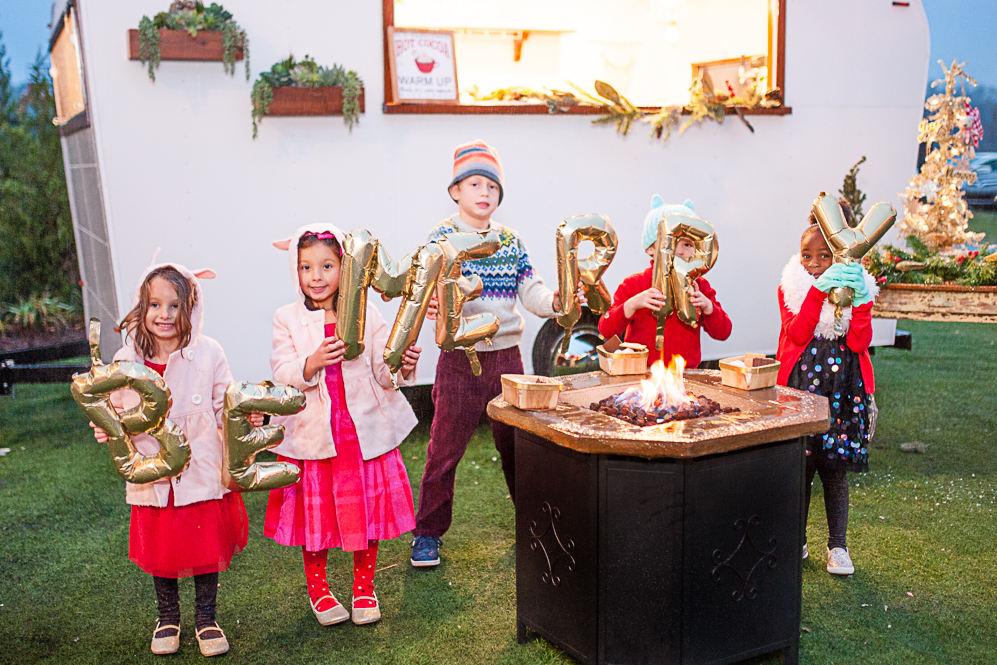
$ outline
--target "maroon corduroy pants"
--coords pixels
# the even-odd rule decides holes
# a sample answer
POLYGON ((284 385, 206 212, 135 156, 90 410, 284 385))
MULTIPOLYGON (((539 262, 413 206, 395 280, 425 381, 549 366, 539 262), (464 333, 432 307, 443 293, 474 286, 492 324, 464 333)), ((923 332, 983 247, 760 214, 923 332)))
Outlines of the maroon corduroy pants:
MULTIPOLYGON (((438 362, 432 395, 435 409, 424 474, 420 483, 419 504, 414 535, 440 537, 449 529, 452 519, 456 471, 474 431, 490 400, 501 394, 501 374, 523 374, 523 366, 519 348, 515 347, 478 353, 482 371, 476 378, 472 373, 469 360, 463 350, 442 352, 438 362)), ((515 500, 514 427, 489 419, 493 435, 510 495, 515 500)))

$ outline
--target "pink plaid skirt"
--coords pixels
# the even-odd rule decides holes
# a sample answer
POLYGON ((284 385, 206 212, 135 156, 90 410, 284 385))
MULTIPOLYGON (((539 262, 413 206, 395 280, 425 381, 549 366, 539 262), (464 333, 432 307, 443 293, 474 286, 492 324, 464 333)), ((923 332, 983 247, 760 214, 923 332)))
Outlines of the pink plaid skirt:
MULTIPOLYGON (((326 367, 326 381, 331 402, 331 424, 337 457, 315 460, 299 460, 279 456, 280 460, 295 464, 301 469, 300 480, 295 485, 270 492, 263 533, 283 545, 304 547, 308 552, 340 547, 346 551, 359 551, 368 549, 368 541, 392 539, 414 528, 415 522, 410 482, 398 448, 371 460, 363 461, 355 426, 347 409, 340 364, 326 367)), ((326 336, 332 334, 327 325, 326 336)))

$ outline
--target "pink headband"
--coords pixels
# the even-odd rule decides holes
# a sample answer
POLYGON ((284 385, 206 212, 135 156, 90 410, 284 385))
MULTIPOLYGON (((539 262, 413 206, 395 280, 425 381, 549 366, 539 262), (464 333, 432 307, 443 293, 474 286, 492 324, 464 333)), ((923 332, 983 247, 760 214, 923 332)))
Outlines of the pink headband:
MULTIPOLYGON (((338 240, 334 234, 329 232, 325 232, 315 233, 310 232, 302 235, 302 238, 310 237, 314 237, 318 240, 335 240, 338 245, 338 240)), ((341 245, 339 248, 339 253, 340 259, 343 255, 343 249, 341 245)))

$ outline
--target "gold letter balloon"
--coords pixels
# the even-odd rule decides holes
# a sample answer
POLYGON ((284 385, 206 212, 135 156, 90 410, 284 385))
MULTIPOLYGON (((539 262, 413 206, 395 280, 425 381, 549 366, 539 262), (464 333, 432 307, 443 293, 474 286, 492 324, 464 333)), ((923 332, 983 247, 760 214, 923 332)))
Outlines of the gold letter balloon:
POLYGON ((566 353, 571 337, 571 330, 581 317, 581 305, 576 295, 577 285, 580 280, 590 310, 600 316, 611 305, 611 296, 601 277, 614 259, 617 247, 617 234, 608 217, 601 215, 584 215, 571 217, 561 222, 557 229, 557 263, 561 313, 556 318, 565 331, 561 351, 566 353), (578 259, 578 244, 587 240, 596 246, 592 254, 582 259, 578 259))
POLYGON ((652 285, 664 295, 666 304, 657 312, 656 348, 660 351, 663 347, 665 321, 674 311, 680 321, 694 327, 698 326, 699 311, 691 301, 695 280, 708 272, 716 262, 719 250, 719 245, 713 225, 698 216, 672 213, 665 213, 659 223, 652 275, 652 285), (694 246, 694 255, 686 260, 674 254, 679 238, 689 238, 694 246))
POLYGON ((109 435, 107 444, 117 472, 127 483, 142 484, 176 476, 183 472, 189 463, 191 452, 184 433, 171 421, 166 418, 172 406, 171 393, 164 380, 157 372, 138 362, 117 361, 107 365, 102 363, 100 353, 100 320, 90 319, 89 340, 92 362, 90 373, 74 375, 71 387, 71 394, 93 423, 109 435), (138 394, 140 404, 119 414, 110 401, 111 392, 128 388, 138 394), (156 454, 145 455, 139 452, 131 438, 138 433, 147 433, 158 442, 160 449, 156 454))
POLYGON ((305 407, 305 395, 295 388, 266 381, 258 384, 243 382, 233 382, 226 391, 224 405, 224 421, 225 463, 223 469, 223 483, 232 491, 243 492, 273 490, 291 485, 298 481, 299 469, 296 465, 286 462, 256 462, 255 458, 259 452, 272 448, 279 444, 284 438, 284 428, 279 425, 252 426, 248 418, 251 413, 287 416, 300 412, 305 407))
POLYGON ((498 330, 499 322, 496 316, 490 313, 481 313, 465 318, 462 313, 464 303, 479 297, 483 287, 482 281, 478 275, 472 275, 470 279, 462 275, 462 263, 466 260, 475 260, 492 255, 499 249, 500 241, 497 232, 490 230, 482 233, 459 233, 447 234, 437 242, 443 254, 443 269, 437 285, 440 312, 437 319, 436 341, 441 350, 448 351, 463 348, 471 364, 473 375, 480 376, 481 368, 474 346, 478 342, 490 340, 498 330))
MULTIPOLYGON (((851 227, 847 224, 838 199, 821 192, 814 201, 812 209, 818 226, 834 256, 837 263, 853 263, 861 260, 888 231, 894 225, 897 215, 895 208, 887 202, 877 202, 857 225, 851 227)), ((828 301, 835 306, 835 331, 841 334, 843 330, 842 321, 842 309, 852 305, 854 292, 850 287, 836 287, 828 295, 828 301)))

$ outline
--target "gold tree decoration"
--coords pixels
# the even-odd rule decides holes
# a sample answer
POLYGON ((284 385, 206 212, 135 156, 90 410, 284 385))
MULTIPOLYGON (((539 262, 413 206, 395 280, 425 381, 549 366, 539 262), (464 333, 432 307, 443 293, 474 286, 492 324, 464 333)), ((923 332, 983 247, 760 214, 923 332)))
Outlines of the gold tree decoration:
POLYGON ((911 178, 906 189, 904 204, 905 214, 901 226, 902 237, 913 235, 931 249, 946 250, 965 243, 979 243, 985 234, 968 232, 968 222, 973 216, 964 198, 961 182, 974 183, 977 175, 969 167, 969 160, 975 156, 970 124, 969 99, 965 94, 965 82, 975 86, 977 82, 964 71, 965 62, 961 64, 954 60, 950 68, 940 61, 946 78, 934 81, 930 87, 945 83, 945 93, 930 96, 924 104, 930 115, 919 124, 919 142, 928 144, 926 159, 919 173, 911 178), (961 95, 956 95, 956 84, 960 86, 961 95))

